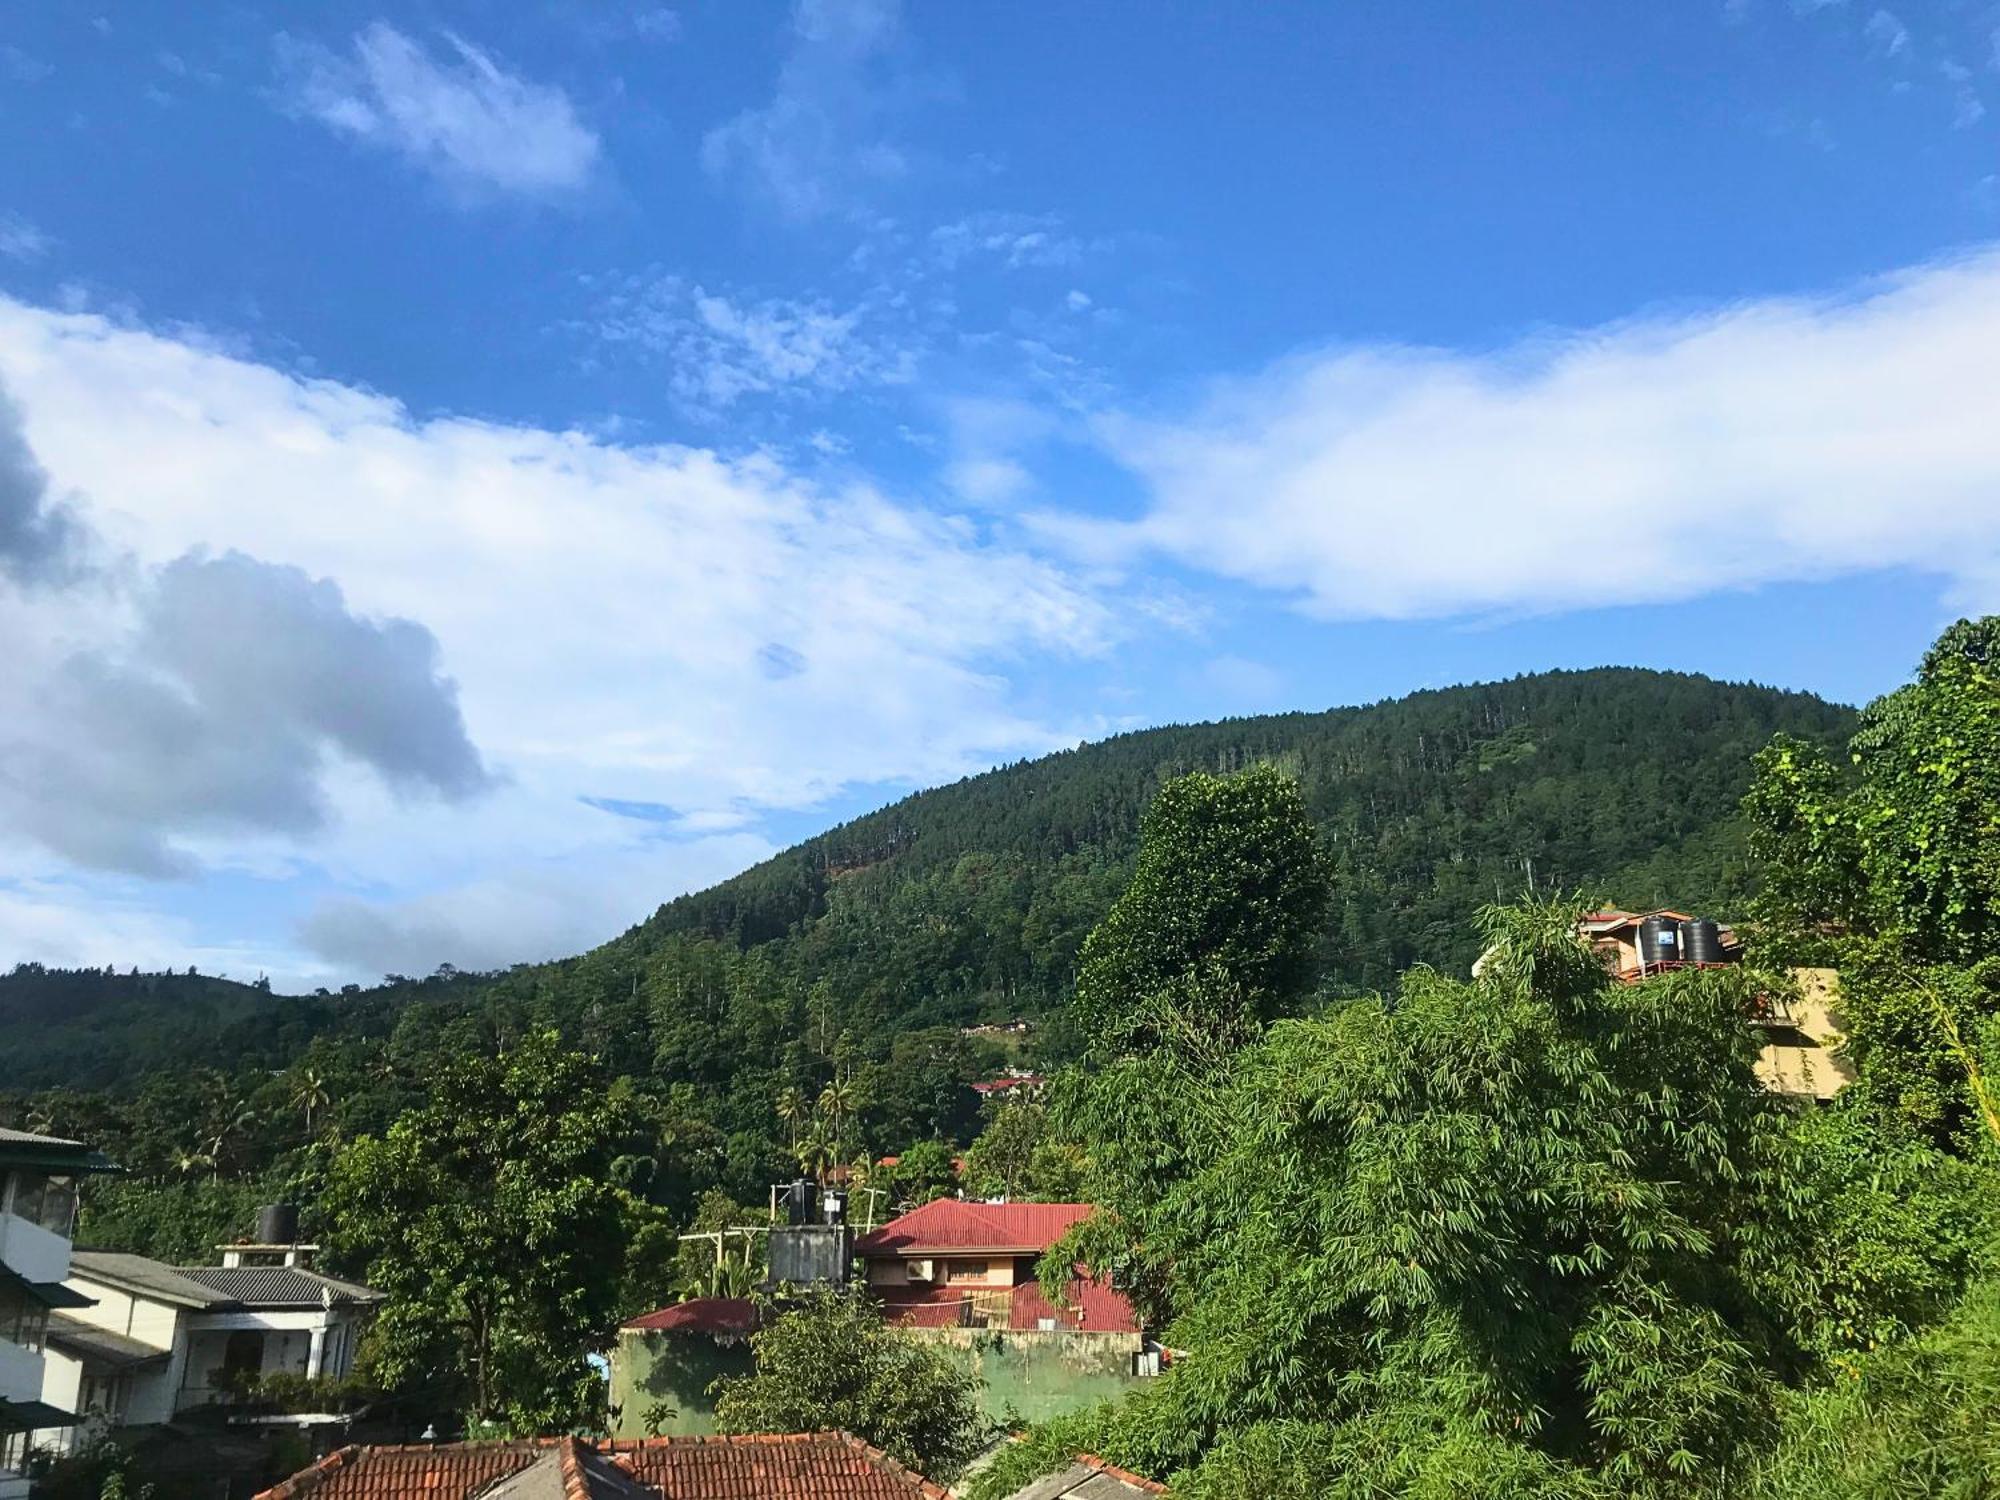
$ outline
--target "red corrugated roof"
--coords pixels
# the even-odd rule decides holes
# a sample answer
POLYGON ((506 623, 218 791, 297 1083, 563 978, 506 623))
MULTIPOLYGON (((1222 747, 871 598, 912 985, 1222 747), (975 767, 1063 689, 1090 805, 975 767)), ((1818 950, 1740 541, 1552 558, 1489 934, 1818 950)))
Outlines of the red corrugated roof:
POLYGON ((965 1292, 947 1288, 898 1288, 885 1290, 880 1303, 885 1321, 913 1327, 952 1327, 967 1326, 972 1300, 965 1292))
POLYGON ((759 1312, 755 1303, 748 1298, 696 1298, 655 1310, 627 1321, 622 1327, 631 1330, 720 1334, 746 1334, 755 1331, 759 1324, 759 1312))
POLYGON ((1048 1300, 1035 1281, 1024 1282, 1013 1288, 1010 1312, 1010 1328, 1022 1331, 1038 1329, 1041 1319, 1054 1319, 1058 1328, 1087 1331, 1136 1333, 1140 1330, 1136 1313, 1130 1302, 1105 1280, 1072 1277, 1065 1289, 1065 1307, 1057 1307, 1048 1300))
POLYGON ((1093 1205, 1024 1203, 997 1205, 940 1198, 893 1220, 856 1242, 856 1252, 865 1257, 906 1256, 983 1251, 1038 1255, 1056 1242, 1071 1226, 1093 1213, 1093 1205))

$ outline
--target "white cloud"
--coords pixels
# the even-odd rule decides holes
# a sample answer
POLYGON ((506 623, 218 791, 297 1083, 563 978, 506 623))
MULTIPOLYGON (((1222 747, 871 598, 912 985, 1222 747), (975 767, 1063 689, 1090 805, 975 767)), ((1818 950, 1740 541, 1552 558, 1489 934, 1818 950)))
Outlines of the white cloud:
POLYGON ((598 945, 675 896, 706 887, 778 851, 767 841, 752 834, 734 833, 617 850, 592 849, 586 856, 560 862, 521 862, 438 891, 387 902, 339 896, 319 904, 300 925, 299 940, 336 973, 427 973, 444 961, 463 969, 486 970, 568 956, 598 945))
POLYGON ((281 91, 288 108, 352 139, 393 150, 452 185, 538 197, 574 191, 589 181, 600 155, 599 137, 581 122, 563 90, 509 73, 478 47, 447 33, 443 50, 435 53, 386 23, 377 21, 357 34, 347 55, 281 35, 278 46, 281 91))
MULTIPOLYGON (((202 546, 229 547, 340 585, 346 609, 361 619, 421 619, 453 679, 468 738, 506 781, 474 803, 400 803, 380 778, 336 760, 324 768, 325 817, 316 831, 193 830, 185 843, 196 865, 278 876, 301 870, 375 904, 378 933, 423 933, 455 919, 469 936, 453 962, 485 961, 498 953, 479 892, 497 878, 536 891, 559 920, 523 926, 514 956, 584 927, 608 935, 675 891, 640 880, 613 889, 593 871, 606 866, 699 882, 763 847, 727 842, 764 811, 809 808, 855 785, 938 783, 1006 758, 1075 742, 1080 725, 1049 723, 1018 710, 1004 674, 1019 660, 1099 651, 1123 628, 1109 606, 1058 566, 987 538, 973 522, 899 504, 868 486, 818 487, 762 457, 732 462, 699 448, 622 446, 585 435, 443 417, 419 422, 392 400, 331 382, 303 380, 241 358, 90 315, 56 313, 0 299, 0 377, 17 397, 35 458, 104 545, 151 570, 202 546), (603 811, 584 798, 662 805, 675 813, 664 826, 603 811)), ((55 653, 75 621, 16 590, 7 638, 55 653)), ((0 877, 41 880, 65 875, 12 827, 0 829, 0 877)), ((366 914, 342 905, 311 931, 345 963, 366 914)))
POLYGON ((1905 56, 1910 51, 1911 37, 1906 26, 1895 14, 1885 9, 1876 9, 1864 24, 1864 34, 1871 46, 1883 57, 1905 56))
POLYGON ((824 300, 784 298, 743 299, 674 277, 629 283, 604 298, 585 331, 609 344, 636 347, 663 358, 675 397, 695 408, 724 409, 746 395, 788 391, 842 391, 862 384, 901 383, 911 378, 916 346, 875 325, 870 307, 858 304, 840 310, 824 300))
POLYGON ((992 257, 1007 269, 1056 268, 1078 265, 1088 253, 1105 247, 1088 243, 1067 231, 1057 216, 994 211, 973 215, 932 229, 929 239, 932 253, 941 265, 950 270, 976 256, 992 257))
POLYGON ((17 216, 0 215, 0 256, 22 262, 31 262, 41 259, 51 247, 53 241, 35 225, 17 216))
POLYGON ((2000 606, 2000 430, 1992 395, 2000 386, 2000 251, 1989 251, 1816 299, 1771 299, 1542 337, 1489 354, 1359 345, 1298 357, 1253 378, 1226 384, 1186 420, 1108 419, 1103 440, 1149 487, 1149 508, 1133 522, 1103 526, 1044 516, 1048 531, 1111 554, 1155 548, 1192 566, 1288 593, 1317 616, 1410 618, 1683 600, 1723 589, 1899 568, 1937 573, 1961 607, 2000 606))
POLYGON ((899 177, 907 170, 907 153, 880 128, 880 118, 897 90, 881 70, 900 27, 899 0, 795 0, 776 91, 768 103, 746 110, 704 135, 701 160, 711 177, 737 185, 787 218, 803 222, 844 207, 866 186, 899 177))

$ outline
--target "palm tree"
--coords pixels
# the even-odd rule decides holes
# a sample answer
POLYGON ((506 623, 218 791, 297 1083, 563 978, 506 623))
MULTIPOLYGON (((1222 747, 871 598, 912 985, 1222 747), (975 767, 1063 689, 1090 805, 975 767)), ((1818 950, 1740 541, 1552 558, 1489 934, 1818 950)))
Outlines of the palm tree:
POLYGON ((292 1096, 293 1107, 303 1109, 306 1134, 312 1136, 313 1118, 316 1110, 331 1106, 331 1097, 323 1078, 315 1068, 304 1068, 295 1081, 292 1096))
POLYGON ((794 1085, 782 1091, 777 1100, 775 1108, 778 1119, 788 1127, 790 1148, 795 1154, 798 1148, 800 1129, 808 1115, 810 1107, 802 1091, 794 1085))

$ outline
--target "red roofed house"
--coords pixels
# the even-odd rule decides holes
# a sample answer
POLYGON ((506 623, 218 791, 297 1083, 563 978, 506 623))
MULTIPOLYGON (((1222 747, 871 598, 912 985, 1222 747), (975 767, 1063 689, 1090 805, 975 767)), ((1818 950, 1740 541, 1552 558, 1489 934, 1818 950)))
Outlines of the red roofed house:
POLYGON ((1061 1306, 1051 1302, 1036 1283, 1035 1265, 1066 1231, 1093 1212, 1090 1204, 984 1203, 939 1199, 894 1220, 856 1242, 868 1289, 881 1303, 887 1316, 952 1352, 982 1383, 982 1403, 991 1416, 1037 1421, 1120 1396, 1153 1369, 1133 1306, 1105 1280, 1071 1277, 1061 1306))
POLYGON ((940 1198, 900 1217, 856 1242, 856 1252, 866 1265, 866 1283, 891 1318, 918 1326, 1003 1328, 1018 1331, 1087 1331, 1137 1334, 1135 1311, 1123 1296, 1104 1282, 1073 1279, 1067 1307, 1053 1307, 1036 1286, 1035 1263, 1066 1231, 1093 1212, 1090 1204, 982 1203, 940 1198))

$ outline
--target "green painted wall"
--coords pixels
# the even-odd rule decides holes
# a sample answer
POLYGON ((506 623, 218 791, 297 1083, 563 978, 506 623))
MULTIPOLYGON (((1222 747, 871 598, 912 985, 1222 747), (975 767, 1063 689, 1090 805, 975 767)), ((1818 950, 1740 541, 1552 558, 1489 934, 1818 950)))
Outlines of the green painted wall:
MULTIPOLYGON (((1143 1378, 1131 1375, 1132 1356, 1142 1345, 1137 1335, 1081 1332, 1018 1332, 978 1329, 915 1329, 909 1334, 939 1347, 981 1382, 982 1409, 996 1421, 1035 1422, 1121 1397, 1143 1378)), ((622 1438, 645 1437, 644 1413, 664 1400, 677 1414, 659 1427, 663 1434, 696 1435, 714 1432, 714 1400, 707 1388, 720 1375, 750 1373, 753 1358, 747 1342, 721 1345, 701 1334, 623 1331, 612 1357, 611 1399, 618 1410, 612 1435, 622 1438)))
POLYGON ((983 1410, 996 1420, 1035 1422, 1121 1397, 1144 1378, 1131 1374, 1132 1358, 1143 1343, 1137 1334, 1017 1331, 979 1329, 910 1329, 911 1334, 941 1347, 981 1382, 983 1410))
POLYGON ((707 1387, 719 1376, 750 1373, 753 1362, 748 1342, 721 1344, 702 1334, 622 1331, 611 1358, 611 1399, 618 1412, 613 1424, 613 1437, 636 1438, 648 1435, 644 1422, 647 1409, 664 1400, 677 1414, 659 1426, 662 1435, 698 1435, 714 1432, 714 1400, 707 1387))

